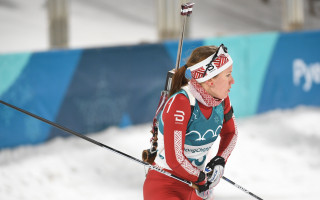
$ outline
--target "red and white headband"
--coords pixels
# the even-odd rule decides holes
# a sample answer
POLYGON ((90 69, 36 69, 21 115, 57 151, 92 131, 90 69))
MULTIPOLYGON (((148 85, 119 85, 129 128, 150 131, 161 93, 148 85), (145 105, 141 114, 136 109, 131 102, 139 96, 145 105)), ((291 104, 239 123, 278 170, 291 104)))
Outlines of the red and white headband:
POLYGON ((201 83, 206 81, 214 77, 229 67, 233 64, 233 62, 230 56, 227 51, 227 48, 222 44, 221 44, 216 52, 204 60, 188 68, 191 72, 191 76, 198 82, 201 83))

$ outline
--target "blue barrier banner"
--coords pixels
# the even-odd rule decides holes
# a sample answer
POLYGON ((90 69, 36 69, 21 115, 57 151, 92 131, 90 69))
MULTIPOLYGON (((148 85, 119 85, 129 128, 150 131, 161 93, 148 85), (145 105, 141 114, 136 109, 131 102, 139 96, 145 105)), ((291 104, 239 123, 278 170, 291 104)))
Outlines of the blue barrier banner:
MULTIPOLYGON (((81 54, 80 50, 71 50, 69 51, 55 51, 35 53, 28 57, 28 62, 24 62, 25 66, 17 65, 12 65, 10 69, 6 74, 8 76, 16 76, 10 82, 5 92, 1 93, 1 100, 9 103, 52 121, 54 121, 59 109, 60 104, 64 97, 81 54)), ((36 144, 47 140, 49 136, 50 126, 40 121, 9 108, 1 104, 0 111, 0 148, 15 146, 23 144, 36 144)), ((15 64, 15 60, 10 61, 15 64)))
MULTIPOLYGON (((62 104, 55 122, 81 133, 88 133, 100 131, 110 126, 124 126, 132 124, 146 123, 152 121, 160 96, 161 91, 164 87, 166 74, 168 70, 172 69, 173 63, 168 54, 165 47, 159 44, 154 44, 150 45, 143 45, 105 48, 89 49, 84 50, 71 84, 62 104)), ((53 137, 60 134, 64 135, 60 130, 52 129, 50 135, 53 137)))
POLYGON ((259 113, 278 108, 292 108, 299 105, 303 105, 320 106, 320 58, 319 54, 320 50, 320 31, 311 31, 307 32, 285 33, 281 34, 270 61, 268 70, 264 81, 264 85, 261 96, 258 112, 259 113))
MULTIPOLYGON (((99 48, 0 55, 0 99, 21 108, 68 128, 83 134, 100 131, 111 126, 125 127, 130 125, 151 122, 154 116, 165 81, 167 72, 175 67, 178 41, 167 41, 160 44, 155 44, 99 48)), ((275 32, 237 36, 208 38, 203 40, 185 40, 182 51, 181 65, 185 64, 193 49, 203 45, 214 45, 219 46, 222 42, 226 45, 234 61, 233 74, 235 81, 230 94, 231 100, 237 117, 248 116, 279 108, 290 108, 300 105, 320 106, 320 31, 310 31, 306 32, 286 33, 275 32)), ((0 104, 0 148, 13 147, 26 144, 37 144, 57 136, 66 136, 67 134, 38 120, 0 104)))

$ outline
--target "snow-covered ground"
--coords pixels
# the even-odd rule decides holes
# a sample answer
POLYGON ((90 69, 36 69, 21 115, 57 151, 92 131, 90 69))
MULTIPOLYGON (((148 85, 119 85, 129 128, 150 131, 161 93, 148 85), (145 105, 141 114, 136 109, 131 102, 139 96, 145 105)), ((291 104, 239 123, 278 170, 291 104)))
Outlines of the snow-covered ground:
MULTIPOLYGON (((67 138, 57 138, 41 145, 35 146, 27 146, 0 151, 0 200, 58 200, 73 199, 82 200, 128 199, 139 200, 143 199, 142 188, 146 170, 143 166, 120 155, 76 137, 72 136, 67 138)), ((239 133, 238 143, 226 166, 225 176, 264 199, 281 200, 315 200, 319 199, 320 193, 318 183, 320 179, 320 108, 310 107, 299 107, 289 110, 278 110, 252 117, 239 119, 237 121, 239 133)), ((132 156, 140 159, 142 150, 149 147, 150 130, 151 124, 145 124, 121 129, 113 127, 99 133, 90 134, 89 137, 132 156)), ((254 199, 252 197, 228 183, 222 180, 215 190, 215 199, 228 200, 254 199)))

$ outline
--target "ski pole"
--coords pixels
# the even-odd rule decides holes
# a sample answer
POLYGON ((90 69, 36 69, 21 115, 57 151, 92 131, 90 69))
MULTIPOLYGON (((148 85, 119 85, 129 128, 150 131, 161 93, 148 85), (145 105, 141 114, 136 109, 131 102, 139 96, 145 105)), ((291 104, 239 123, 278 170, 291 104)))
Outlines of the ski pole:
MULTIPOLYGON (((99 146, 107 149, 113 152, 130 159, 151 169, 170 177, 175 179, 188 185, 193 188, 198 190, 198 186, 190 181, 183 179, 168 172, 155 166, 143 161, 129 155, 113 148, 97 141, 91 138, 77 132, 69 129, 51 121, 34 114, 25 110, 8 103, 1 100, 0 99, 0 103, 11 108, 30 116, 35 118, 41 121, 57 128, 66 132, 74 135, 83 139, 99 146)), ((259 197, 247 190, 241 186, 235 183, 229 179, 223 176, 222 178, 236 187, 256 198, 256 199, 263 200, 263 199, 259 197)))
MULTIPOLYGON (((237 184, 224 176, 222 176, 222 179, 233 185, 239 189, 252 196, 256 198, 256 199, 263 200, 263 199, 254 194, 243 187, 237 184)), ((212 174, 212 170, 209 168, 205 168, 205 172, 208 174, 212 174)))
POLYGON ((149 168, 153 170, 155 170, 163 174, 182 182, 186 184, 195 189, 199 189, 197 188, 199 187, 190 181, 185 180, 166 171, 136 158, 129 155, 113 148, 97 141, 91 138, 77 132, 69 129, 51 121, 34 114, 25 110, 8 103, 1 100, 0 99, 0 103, 16 110, 30 116, 50 125, 66 132, 81 138, 94 144, 107 149, 113 152, 132 160, 149 168))
POLYGON ((263 200, 263 199, 254 194, 241 186, 235 183, 229 179, 223 176, 222 175, 222 179, 223 179, 236 187, 241 190, 257 199, 262 200, 263 200))

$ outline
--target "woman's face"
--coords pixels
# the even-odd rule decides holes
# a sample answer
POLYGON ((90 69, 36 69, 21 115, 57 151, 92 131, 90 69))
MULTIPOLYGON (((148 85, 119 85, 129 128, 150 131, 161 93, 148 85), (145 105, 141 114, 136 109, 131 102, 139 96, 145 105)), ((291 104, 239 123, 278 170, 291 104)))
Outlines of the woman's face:
POLYGON ((231 66, 225 70, 215 77, 203 83, 203 86, 207 93, 214 97, 219 99, 223 99, 227 97, 230 90, 233 83, 234 85, 234 80, 231 73, 232 73, 233 66, 231 66))

